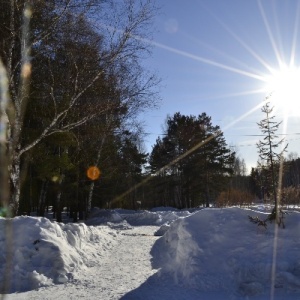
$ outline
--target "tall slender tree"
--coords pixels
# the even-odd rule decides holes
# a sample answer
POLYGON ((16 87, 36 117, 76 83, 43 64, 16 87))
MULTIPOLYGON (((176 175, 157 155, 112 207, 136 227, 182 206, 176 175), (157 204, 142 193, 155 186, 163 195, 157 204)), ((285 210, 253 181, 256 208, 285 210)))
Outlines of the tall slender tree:
POLYGON ((284 139, 278 140, 278 135, 275 134, 278 130, 281 123, 274 121, 275 116, 272 115, 273 107, 270 107, 270 102, 266 102, 262 108, 261 111, 265 114, 265 118, 261 120, 258 124, 261 131, 265 138, 257 143, 258 152, 259 156, 262 161, 261 168, 265 162, 267 168, 269 171, 269 179, 268 184, 270 189, 271 189, 275 206, 273 211, 277 222, 279 222, 279 210, 281 191, 280 192, 281 187, 282 173, 279 171, 282 170, 283 160, 283 155, 286 150, 288 145, 284 145, 284 139), (280 147, 279 151, 275 151, 280 147))

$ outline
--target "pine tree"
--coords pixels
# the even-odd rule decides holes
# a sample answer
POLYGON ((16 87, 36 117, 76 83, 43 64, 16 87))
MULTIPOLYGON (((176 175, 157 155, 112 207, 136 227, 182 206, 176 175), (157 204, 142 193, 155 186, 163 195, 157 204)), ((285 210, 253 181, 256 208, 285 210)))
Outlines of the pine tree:
MULTIPOLYGON (((279 181, 282 174, 279 174, 280 165, 283 163, 283 154, 286 150, 288 145, 283 146, 284 139, 277 141, 278 137, 276 133, 278 130, 281 123, 274 121, 275 116, 272 115, 273 107, 270 107, 270 103, 266 101, 266 104, 262 107, 261 111, 267 116, 257 124, 264 136, 264 139, 259 141, 257 145, 259 156, 263 163, 265 162, 268 169, 270 177, 269 176, 268 184, 271 189, 275 206, 273 212, 275 216, 277 223, 279 222, 280 187, 279 181), (282 149, 278 152, 274 151, 282 145, 282 149)), ((260 165, 263 166, 263 164, 260 165)))
POLYGON ((233 167, 234 154, 227 147, 223 134, 218 126, 213 126, 210 117, 203 113, 197 117, 193 116, 187 116, 177 113, 172 117, 168 117, 167 122, 166 136, 162 139, 158 139, 153 148, 149 161, 152 173, 158 176, 164 176, 164 181, 167 177, 167 182, 172 185, 173 191, 174 205, 180 208, 202 204, 209 206, 212 199, 216 198, 222 187, 233 172, 233 167))

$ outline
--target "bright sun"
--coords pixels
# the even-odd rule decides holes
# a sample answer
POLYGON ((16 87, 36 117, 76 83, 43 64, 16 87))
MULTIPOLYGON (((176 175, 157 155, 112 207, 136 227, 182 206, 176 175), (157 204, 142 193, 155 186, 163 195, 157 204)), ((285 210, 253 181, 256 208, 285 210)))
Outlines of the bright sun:
POLYGON ((290 115, 293 114, 300 115, 300 68, 295 66, 282 65, 280 69, 274 70, 268 75, 265 78, 266 85, 265 90, 269 98, 270 102, 272 102, 276 108, 282 110, 290 115))

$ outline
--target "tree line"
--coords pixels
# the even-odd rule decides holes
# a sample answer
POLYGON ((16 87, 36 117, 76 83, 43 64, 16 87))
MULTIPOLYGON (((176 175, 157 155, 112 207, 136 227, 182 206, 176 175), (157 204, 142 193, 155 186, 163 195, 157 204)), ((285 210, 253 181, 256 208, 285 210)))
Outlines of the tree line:
MULTIPOLYGON (((79 150, 71 134, 69 139, 65 134, 48 139, 38 145, 28 160, 27 175, 22 189, 20 206, 25 213, 29 210, 39 211, 39 215, 43 215, 48 206, 52 206, 59 219, 63 207, 67 207, 76 220, 77 217, 84 218, 83 212, 87 212, 91 185, 93 185, 92 206, 107 208, 121 207, 133 209, 160 206, 170 206, 182 208, 213 205, 219 193, 225 188, 232 179, 236 162, 235 154, 226 144, 223 134, 218 126, 213 126, 210 117, 203 113, 197 117, 193 116, 187 116, 177 113, 167 118, 167 130, 163 139, 158 138, 150 154, 144 152, 137 146, 139 137, 128 131, 124 131, 120 134, 106 135, 106 139, 101 142, 101 156, 97 158, 97 151, 88 145, 79 150), (91 181, 86 174, 86 160, 91 159, 91 153, 97 159, 101 174, 98 180, 91 181)), ((79 133, 84 129, 84 134, 75 140, 83 141, 87 138, 91 139, 100 132, 97 125, 93 130, 88 123, 80 128, 79 133)))
POLYGON ((284 158, 284 153, 287 152, 288 145, 283 138, 279 138, 277 132, 282 122, 276 122, 270 100, 272 95, 266 98, 261 110, 266 116, 257 124, 262 133, 262 139, 258 141, 257 146, 259 159, 256 167, 251 169, 251 176, 242 176, 236 173, 232 180, 228 190, 221 193, 217 200, 218 206, 237 205, 251 205, 254 201, 273 206, 271 218, 275 218, 277 223, 280 224, 280 217, 282 207, 286 207, 290 205, 300 205, 300 199, 299 164, 300 160, 296 153, 290 153, 287 158, 284 158))
POLYGON ((171 206, 179 208, 210 206, 248 205, 257 199, 267 201, 274 190, 274 181, 270 182, 270 169, 283 171, 282 187, 283 203, 299 203, 299 158, 291 157, 281 165, 275 160, 273 164, 260 165, 247 174, 245 161, 228 145, 219 126, 213 124, 210 116, 203 112, 197 116, 186 116, 178 112, 166 118, 166 127, 162 137, 158 137, 149 154, 143 148, 143 130, 136 117, 141 113, 156 106, 159 99, 157 92, 158 78, 143 68, 141 62, 151 50, 143 38, 151 36, 151 23, 157 9, 150 0, 138 2, 133 0, 119 1, 86 0, 16 1, 1 1, 0 14, 4 24, 0 29, 1 123, 0 152, 0 194, 2 215, 30 214, 34 211, 43 216, 50 206, 57 220, 61 220, 62 209, 66 207, 75 220, 85 218, 93 206, 105 208, 121 207, 134 209, 161 206, 171 206), (91 179, 86 174, 89 166, 98 167, 101 173, 99 178, 91 179))
MULTIPOLYGON (((282 183, 280 191, 281 206, 300 205, 300 157, 293 155, 289 155, 284 161, 282 167, 283 172, 282 175, 282 183)), ((270 182, 270 168, 265 166, 259 166, 255 168, 252 168, 250 176, 252 188, 253 193, 255 194, 257 198, 262 200, 262 202, 267 203, 273 203, 272 186, 270 182)), ((275 164, 276 174, 279 174, 280 164, 275 164)))
MULTIPOLYGON (((151 22, 157 10, 152 1, 147 0, 138 2, 133 0, 119 1, 85 0, 15 1, 1 1, 0 10, 2 25, 0 30, 1 86, 1 127, 5 137, 1 139, 1 177, 1 207, 13 215, 36 208, 42 213, 49 197, 55 197, 54 206, 60 211, 64 195, 68 194, 71 198, 80 199, 81 190, 88 191, 89 197, 85 202, 90 202, 94 192, 94 183, 87 182, 84 174, 88 166, 101 164, 106 171, 102 177, 109 189, 109 180, 113 175, 125 172, 119 181, 121 187, 129 173, 134 170, 134 161, 127 167, 122 157, 131 148, 133 160, 143 160, 143 154, 138 150, 141 132, 136 116, 140 113, 155 106, 158 99, 156 89, 158 81, 154 74, 148 74, 141 64, 141 60, 149 54, 150 47, 143 39, 151 37, 151 22), (10 187, 6 186, 9 179, 10 187)), ((113 188, 113 193, 117 193, 118 188, 113 188)))

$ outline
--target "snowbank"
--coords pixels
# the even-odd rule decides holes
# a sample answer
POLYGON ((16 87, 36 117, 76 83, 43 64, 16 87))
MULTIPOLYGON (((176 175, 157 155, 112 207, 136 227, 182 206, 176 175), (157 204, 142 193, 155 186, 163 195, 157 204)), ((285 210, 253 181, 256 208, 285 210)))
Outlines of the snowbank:
POLYGON ((159 225, 176 220, 179 218, 190 215, 189 212, 159 210, 154 212, 144 211, 104 210, 95 208, 91 213, 89 220, 85 223, 73 224, 70 223, 66 224, 53 222, 46 218, 22 216, 11 219, 0 218, 0 246, 3 250, 0 254, 0 286, 7 286, 6 292, 20 292, 30 290, 49 285, 68 282, 74 278, 74 274, 82 268, 89 266, 89 258, 86 253, 92 254, 96 251, 94 246, 101 241, 103 247, 109 249, 109 245, 114 242, 115 231, 122 230, 132 229, 132 225, 138 226, 149 225, 159 225), (108 225, 103 228, 102 224, 108 225))
POLYGON ((292 212, 285 216, 285 230, 268 223, 267 229, 259 227, 248 220, 248 215, 266 218, 266 212, 235 208, 217 209, 209 208, 194 212, 172 210, 168 211, 158 209, 154 211, 127 211, 119 210, 107 211, 95 210, 90 220, 91 224, 101 224, 105 221, 105 226, 88 226, 84 224, 66 224, 54 222, 42 217, 18 217, 7 220, 0 217, 0 286, 7 285, 7 293, 19 292, 11 295, 13 299, 25 299, 25 293, 31 299, 40 299, 46 290, 51 299, 77 299, 86 296, 86 289, 90 287, 90 299, 109 299, 100 295, 110 295, 111 299, 120 299, 120 295, 128 295, 123 299, 267 299, 272 293, 276 296, 270 299, 300 299, 300 213, 292 212), (137 287, 131 283, 136 274, 146 282, 139 282, 137 287), (163 235, 159 238, 152 236, 158 224, 155 235, 163 235), (149 250, 151 246, 151 260, 152 270, 150 264, 149 250), (22 292, 40 288, 38 291, 22 292), (109 293, 105 291, 109 285, 109 293))
POLYGON ((176 210, 168 211, 164 210, 148 211, 144 210, 146 211, 136 211, 135 213, 122 215, 122 216, 130 225, 137 226, 158 226, 162 225, 166 223, 170 223, 178 219, 179 218, 184 218, 191 215, 191 213, 187 211, 180 211, 176 210))
POLYGON ((287 293, 300 293, 300 242, 299 238, 300 226, 300 213, 292 213, 287 215, 285 221, 286 229, 279 228, 270 223, 266 229, 249 222, 248 215, 266 217, 264 213, 236 208, 220 209, 209 209, 202 210, 186 218, 175 221, 165 233, 155 244, 151 252, 153 259, 152 264, 154 268, 160 269, 159 274, 162 278, 168 278, 178 285, 189 288, 195 288, 202 291, 220 291, 231 295, 250 296, 268 294, 274 289, 287 293))
POLYGON ((110 223, 121 223, 125 221, 130 225, 135 226, 159 226, 166 223, 171 223, 179 218, 183 218, 191 215, 190 211, 182 211, 172 208, 168 209, 164 207, 159 207, 161 208, 152 209, 152 211, 142 210, 135 211, 133 210, 122 210, 124 209, 109 210, 94 208, 90 215, 89 219, 86 222, 87 225, 102 225, 110 223))
POLYGON ((89 216, 89 219, 84 222, 88 225, 92 225, 95 226, 105 224, 107 224, 107 222, 114 223, 119 223, 123 221, 123 219, 117 211, 111 210, 101 209, 97 208, 93 208, 89 216))
POLYGON ((0 247, 2 250, 0 256, 0 286, 7 285, 7 292, 24 291, 57 283, 64 283, 73 278, 73 273, 77 270, 86 266, 88 259, 85 255, 85 250, 92 245, 101 241, 103 245, 111 243, 112 237, 106 234, 101 234, 101 230, 94 227, 88 227, 84 224, 67 224, 52 222, 46 218, 21 216, 13 219, 8 219, 0 218, 0 247))

